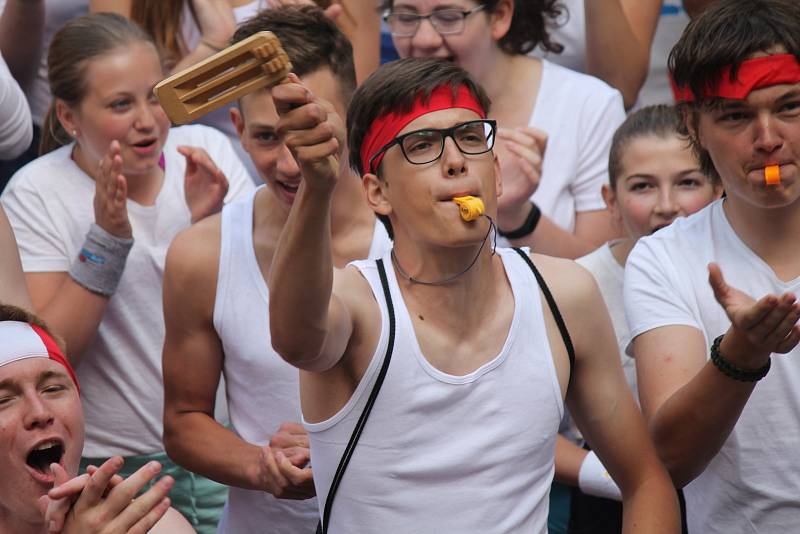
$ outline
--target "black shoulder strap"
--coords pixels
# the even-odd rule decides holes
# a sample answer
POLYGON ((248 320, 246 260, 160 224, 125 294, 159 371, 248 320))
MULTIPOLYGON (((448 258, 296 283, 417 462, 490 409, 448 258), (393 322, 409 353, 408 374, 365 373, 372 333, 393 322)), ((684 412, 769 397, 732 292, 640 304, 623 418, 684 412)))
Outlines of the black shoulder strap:
POLYGON ((515 247, 514 249, 527 264, 535 276, 561 334, 564 343, 568 354, 570 366, 570 377, 572 374, 572 370, 574 366, 575 358, 574 348, 566 325, 555 301, 545 281, 527 253, 520 249, 515 247))
POLYGON ((331 483, 326 500, 323 512, 323 520, 317 526, 316 534, 327 534, 327 530, 334 498, 361 434, 378 395, 386 375, 392 355, 395 336, 395 321, 394 310, 384 264, 382 259, 376 260, 389 318, 389 335, 387 348, 381 368, 363 411, 355 426, 353 432, 341 458, 331 483))

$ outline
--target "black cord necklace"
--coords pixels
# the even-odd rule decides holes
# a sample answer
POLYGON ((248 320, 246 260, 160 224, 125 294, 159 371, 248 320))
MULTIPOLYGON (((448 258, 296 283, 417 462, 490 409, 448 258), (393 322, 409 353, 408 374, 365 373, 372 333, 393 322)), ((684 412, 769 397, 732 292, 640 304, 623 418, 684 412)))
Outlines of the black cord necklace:
POLYGON ((492 218, 484 214, 482 216, 487 218, 489 222, 489 227, 478 251, 473 259, 466 268, 454 275, 440 280, 432 281, 426 281, 420 280, 409 275, 401 266, 395 252, 393 247, 391 251, 391 259, 399 275, 403 278, 413 283, 424 285, 443 285, 457 279, 471 269, 477 261, 491 232, 493 235, 492 255, 495 255, 497 232, 496 226, 492 218))

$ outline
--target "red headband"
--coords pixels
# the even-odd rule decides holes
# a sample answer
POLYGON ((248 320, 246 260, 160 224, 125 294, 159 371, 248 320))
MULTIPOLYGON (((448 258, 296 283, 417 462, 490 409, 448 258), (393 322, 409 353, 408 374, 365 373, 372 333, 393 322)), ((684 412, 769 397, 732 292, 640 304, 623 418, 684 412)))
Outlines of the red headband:
POLYGON ((80 389, 76 375, 72 367, 61 351, 54 339, 43 329, 38 326, 29 323, 18 321, 0 321, 0 339, 2 343, 0 347, 0 366, 24 359, 35 357, 47 358, 63 366, 75 384, 80 393, 80 389))
MULTIPOLYGON (((735 80, 731 81, 731 66, 725 67, 720 73, 714 86, 706 87, 700 98, 716 97, 728 99, 744 100, 753 90, 775 85, 800 83, 800 65, 793 54, 776 54, 745 60, 740 64, 735 80)), ((670 77, 675 98, 679 102, 691 102, 697 99, 689 86, 678 87, 670 77)))
MULTIPOLYGON (((427 102, 423 102, 423 96, 418 97, 409 112, 390 112, 376 118, 371 125, 362 143, 360 155, 363 173, 373 172, 369 164, 371 158, 387 144, 392 141, 403 128, 417 118, 428 113, 444 109, 457 108, 463 108, 476 112, 482 119, 486 118, 486 114, 478 100, 464 83, 458 87, 455 97, 450 85, 442 85, 433 90, 427 102)), ((384 154, 380 154, 373 163, 375 169, 379 166, 384 154)))
POLYGON ((55 341, 45 330, 38 326, 31 324, 31 328, 37 333, 46 347, 49 359, 61 364, 67 371, 67 372, 75 384, 80 393, 80 388, 77 377, 70 363, 63 354, 55 341))

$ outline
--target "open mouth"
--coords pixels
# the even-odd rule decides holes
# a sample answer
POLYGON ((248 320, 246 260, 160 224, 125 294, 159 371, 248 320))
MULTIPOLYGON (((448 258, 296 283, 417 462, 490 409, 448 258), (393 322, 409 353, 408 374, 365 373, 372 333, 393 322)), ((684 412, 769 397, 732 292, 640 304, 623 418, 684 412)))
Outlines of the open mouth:
POLYGON ((26 464, 34 470, 46 476, 50 476, 50 465, 53 463, 60 463, 64 453, 64 445, 58 440, 54 439, 43 442, 32 449, 29 453, 26 459, 26 464))
POLYGON ((132 146, 143 149, 151 147, 156 143, 156 139, 154 138, 152 139, 145 140, 135 143, 133 143, 132 146))
POLYGON ((285 191, 291 194, 296 194, 299 188, 299 182, 298 184, 293 186, 285 183, 284 182, 276 181, 277 184, 285 191))

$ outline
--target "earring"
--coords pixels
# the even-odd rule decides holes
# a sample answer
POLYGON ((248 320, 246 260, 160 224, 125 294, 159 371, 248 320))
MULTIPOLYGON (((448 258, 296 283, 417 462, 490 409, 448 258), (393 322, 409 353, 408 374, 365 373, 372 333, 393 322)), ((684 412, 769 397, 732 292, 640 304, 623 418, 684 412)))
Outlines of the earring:
POLYGON ((71 132, 73 138, 77 137, 77 130, 73 129, 71 132))

